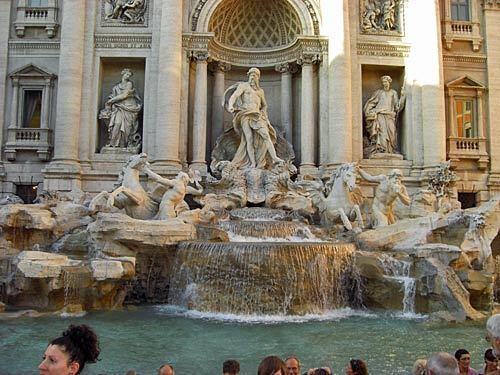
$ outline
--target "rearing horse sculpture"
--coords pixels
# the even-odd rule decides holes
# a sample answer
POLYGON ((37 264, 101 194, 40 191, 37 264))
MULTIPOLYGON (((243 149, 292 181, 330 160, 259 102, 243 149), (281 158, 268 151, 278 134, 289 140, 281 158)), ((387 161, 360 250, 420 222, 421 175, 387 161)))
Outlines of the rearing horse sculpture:
POLYGON ((355 217, 359 228, 362 229, 364 225, 359 205, 362 201, 362 197, 359 189, 356 184, 356 180, 357 176, 355 163, 347 163, 340 166, 332 175, 324 187, 321 180, 311 181, 304 180, 301 183, 309 193, 312 199, 313 203, 317 208, 320 214, 323 224, 328 225, 334 224, 340 219, 342 223, 347 230, 352 230, 351 218, 355 217))
POLYGON ((158 204, 146 190, 142 186, 139 179, 140 173, 148 165, 147 154, 143 153, 130 157, 119 176, 118 183, 121 185, 111 193, 104 191, 96 195, 90 203, 90 209, 95 209, 97 202, 103 198, 107 198, 107 205, 110 207, 114 206, 120 209, 124 209, 127 215, 133 218, 145 220, 151 219, 158 213, 158 204))

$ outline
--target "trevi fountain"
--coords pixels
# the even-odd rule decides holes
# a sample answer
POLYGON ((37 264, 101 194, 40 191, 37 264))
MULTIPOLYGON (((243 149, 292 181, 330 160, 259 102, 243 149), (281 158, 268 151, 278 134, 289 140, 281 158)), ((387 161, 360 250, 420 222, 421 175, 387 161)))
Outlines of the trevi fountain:
MULTIPOLYGON (((2 262, 2 339, 8 342, 38 341, 30 335, 41 324, 57 330, 68 321, 87 321, 115 342, 113 358, 103 369, 116 373, 128 366, 148 369, 160 362, 161 345, 151 335, 158 330, 175 342, 167 355, 179 356, 179 368, 191 374, 201 361, 209 361, 201 346, 208 345, 211 351, 224 353, 230 344, 234 353, 244 358, 264 357, 267 349, 303 353, 306 363, 327 360, 332 345, 338 358, 357 350, 362 336, 391 341, 361 354, 370 360, 391 349, 399 357, 405 337, 429 335, 430 339, 411 348, 411 356, 399 364, 409 367, 409 360, 439 345, 464 342, 460 332, 464 326, 468 335, 481 329, 469 322, 446 327, 450 337, 432 327, 442 322, 481 321, 495 309, 496 276, 490 245, 499 232, 500 200, 496 197, 476 208, 461 210, 460 203, 448 194, 457 178, 449 163, 443 163, 428 176, 428 187, 410 195, 405 187, 401 170, 393 169, 387 174, 371 175, 355 163, 344 163, 323 178, 307 174, 297 177, 293 146, 270 124, 264 90, 259 86, 260 69, 248 69, 248 81, 235 84, 225 91, 222 105, 233 117, 231 126, 218 140, 212 154, 211 173, 203 179, 198 170, 185 170, 170 179, 153 172, 146 153, 133 154, 123 166, 114 190, 91 196, 77 189, 67 193, 40 191, 35 204, 22 204, 16 196, 4 197, 0 211, 2 262), (127 361, 138 342, 154 354, 134 364, 127 361), (358 181, 366 180, 375 186, 375 194, 371 202, 364 198, 358 181), (313 347, 305 348, 308 336, 313 347), (277 335, 270 343, 265 337, 277 335), (222 337, 233 336, 229 343, 222 337)), ((402 108, 404 97, 389 89, 390 77, 382 77, 385 88, 374 93, 365 106, 371 122, 372 152, 392 152, 395 137, 394 110, 402 108), (389 106, 384 112, 375 110, 379 104, 389 106)), ((131 130, 122 133, 111 130, 108 147, 135 147, 126 142, 134 137, 135 112, 140 99, 133 99, 109 117, 131 130)), ((383 361, 377 371, 399 365, 383 361)), ((470 336, 465 344, 474 347, 479 338, 470 336)), ((103 111, 112 111, 112 99, 103 111)))
POLYGON ((339 375, 350 358, 366 359, 371 374, 408 374, 414 361, 438 351, 453 352, 463 346, 471 352, 473 368, 482 367, 486 318, 500 312, 500 130, 500 71, 500 1, 496 0, 122 0, 9 0, 0 2, 0 344, 0 374, 34 374, 48 341, 72 323, 91 325, 100 337, 103 360, 85 369, 86 374, 122 374, 131 369, 151 375, 166 361, 174 365, 177 374, 217 374, 226 358, 238 359, 243 374, 255 373, 258 364, 266 355, 298 356, 303 367, 330 366, 339 375))

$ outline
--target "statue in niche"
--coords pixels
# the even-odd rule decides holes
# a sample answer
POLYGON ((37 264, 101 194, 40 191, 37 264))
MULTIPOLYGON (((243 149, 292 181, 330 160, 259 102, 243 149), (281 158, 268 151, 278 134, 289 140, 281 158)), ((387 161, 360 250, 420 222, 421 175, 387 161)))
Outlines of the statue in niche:
POLYGON ((100 111, 99 118, 103 120, 107 127, 108 131, 108 141, 105 147, 116 148, 126 148, 135 153, 139 151, 141 144, 141 137, 138 131, 139 122, 138 115, 142 108, 142 100, 138 95, 130 78, 133 74, 131 70, 126 68, 121 71, 122 81, 113 87, 111 94, 105 104, 105 108, 100 111))
POLYGON ((146 0, 105 0, 105 20, 116 20, 123 23, 144 23, 144 16, 146 9, 146 0))
POLYGON ((400 98, 395 90, 391 89, 392 78, 386 75, 381 77, 383 88, 375 91, 365 104, 364 111, 366 122, 366 131, 368 134, 368 143, 365 148, 365 155, 370 156, 377 153, 382 153, 393 154, 397 153, 397 124, 400 112, 404 109, 405 97, 404 88, 402 88, 400 98))
POLYGON ((411 199, 408 194, 406 188, 402 183, 403 173, 398 169, 393 169, 388 176, 382 175, 373 176, 358 167, 358 171, 361 177, 367 181, 371 182, 378 183, 372 203, 371 209, 373 229, 374 228, 385 226, 395 223, 396 221, 393 211, 393 205, 398 198, 403 204, 407 206, 411 203, 411 199))
POLYGON ((276 132, 268 119, 267 106, 264 93, 259 84, 260 72, 258 68, 251 68, 248 72, 248 82, 240 82, 228 88, 224 94, 224 98, 229 97, 225 106, 227 111, 234 114, 232 125, 237 134, 240 136, 240 143, 231 162, 240 168, 246 168, 271 169, 274 164, 285 162, 277 156, 275 146, 277 137, 276 132))

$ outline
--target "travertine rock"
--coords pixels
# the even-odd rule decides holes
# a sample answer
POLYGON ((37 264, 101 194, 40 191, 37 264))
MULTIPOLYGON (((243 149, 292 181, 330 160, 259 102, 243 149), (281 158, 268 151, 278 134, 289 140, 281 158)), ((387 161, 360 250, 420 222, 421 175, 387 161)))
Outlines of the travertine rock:
POLYGON ((69 265, 69 260, 67 256, 37 251, 24 251, 15 258, 14 262, 17 266, 17 268, 25 278, 54 278, 60 275, 63 266, 69 265))
POLYGON ((137 220, 129 217, 123 214, 99 213, 95 222, 94 222, 87 227, 92 240, 97 249, 99 249, 113 256, 129 256, 134 254, 133 251, 146 251, 176 244, 180 241, 190 240, 196 238, 196 230, 194 224, 187 224, 180 219, 176 218, 165 220, 137 220))

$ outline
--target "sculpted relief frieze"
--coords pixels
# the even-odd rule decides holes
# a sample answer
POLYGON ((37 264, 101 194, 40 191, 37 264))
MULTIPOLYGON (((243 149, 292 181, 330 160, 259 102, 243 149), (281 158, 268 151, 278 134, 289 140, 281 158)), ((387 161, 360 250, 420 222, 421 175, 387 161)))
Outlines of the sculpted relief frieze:
POLYGON ((500 10, 500 0, 484 0, 483 5, 484 9, 489 10, 500 10))
POLYGON ((408 57, 410 52, 410 46, 406 45, 390 45, 383 43, 357 43, 357 54, 360 55, 369 56, 392 57, 408 57))
POLYGON ((101 26, 147 26, 148 16, 148 2, 151 0, 102 0, 101 19, 101 26))
POLYGON ((386 35, 401 35, 403 30, 403 2, 400 0, 360 0, 360 22, 361 32, 365 34, 386 35))

